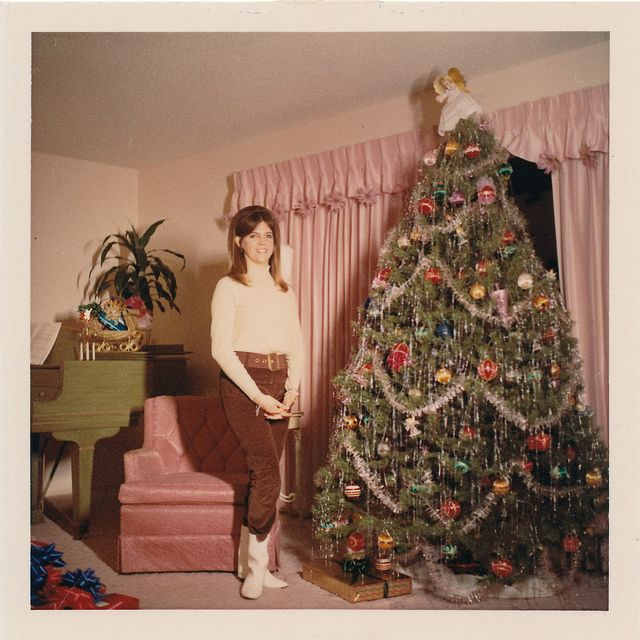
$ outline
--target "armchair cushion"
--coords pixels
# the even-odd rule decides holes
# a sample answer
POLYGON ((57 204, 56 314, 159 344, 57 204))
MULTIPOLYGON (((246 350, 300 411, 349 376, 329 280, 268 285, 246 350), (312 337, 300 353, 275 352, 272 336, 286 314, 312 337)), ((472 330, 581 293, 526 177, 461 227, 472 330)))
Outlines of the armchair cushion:
POLYGON ((215 476, 207 473, 197 472, 184 472, 158 475, 147 480, 139 480, 128 482, 120 486, 119 499, 122 504, 228 504, 245 505, 248 477, 246 473, 217 472, 215 476))

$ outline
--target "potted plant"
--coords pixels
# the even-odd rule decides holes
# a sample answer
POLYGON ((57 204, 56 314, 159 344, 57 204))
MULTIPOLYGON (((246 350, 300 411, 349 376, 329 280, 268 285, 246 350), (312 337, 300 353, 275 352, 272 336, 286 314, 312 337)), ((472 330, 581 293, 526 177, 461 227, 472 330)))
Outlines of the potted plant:
POLYGON ((102 241, 92 267, 89 273, 89 283, 95 267, 102 267, 111 262, 115 263, 98 276, 91 290, 95 298, 99 298, 104 292, 111 290, 116 298, 123 300, 128 306, 138 311, 138 315, 142 316, 153 312, 154 304, 164 313, 166 305, 180 313, 180 308, 176 305, 177 285, 173 270, 163 261, 159 254, 168 254, 175 257, 182 263, 180 270, 184 269, 186 262, 183 255, 170 249, 149 249, 148 245, 155 231, 166 220, 162 219, 153 223, 141 233, 137 232, 133 226, 123 234, 119 233, 109 235, 102 241), (111 254, 112 249, 120 249, 119 253, 115 255, 111 254))

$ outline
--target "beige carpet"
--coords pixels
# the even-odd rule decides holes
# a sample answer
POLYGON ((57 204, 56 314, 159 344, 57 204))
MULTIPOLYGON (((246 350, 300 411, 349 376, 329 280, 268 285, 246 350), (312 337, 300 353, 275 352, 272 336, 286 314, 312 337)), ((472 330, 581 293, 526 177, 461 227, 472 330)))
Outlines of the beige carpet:
MULTIPOLYGON (((289 587, 282 590, 266 590, 262 598, 255 601, 245 600, 239 595, 240 582, 233 574, 218 572, 140 574, 120 575, 116 572, 116 544, 119 525, 118 504, 114 490, 95 493, 92 509, 92 526, 84 540, 74 540, 71 535, 49 519, 31 527, 31 539, 54 544, 64 555, 68 570, 92 568, 110 593, 124 593, 139 598, 142 609, 203 610, 256 610, 315 609, 355 610, 449 610, 454 609, 497 610, 608 610, 608 584, 606 576, 593 573, 580 574, 577 581, 562 593, 551 597, 504 599, 486 598, 478 603, 461 605, 450 603, 429 592, 415 579, 412 594, 362 603, 352 604, 302 579, 302 564, 312 559, 312 542, 310 520, 292 515, 282 514, 282 564, 279 575, 288 581, 289 587)), ((60 511, 70 509, 70 495, 56 495, 50 499, 60 511)))

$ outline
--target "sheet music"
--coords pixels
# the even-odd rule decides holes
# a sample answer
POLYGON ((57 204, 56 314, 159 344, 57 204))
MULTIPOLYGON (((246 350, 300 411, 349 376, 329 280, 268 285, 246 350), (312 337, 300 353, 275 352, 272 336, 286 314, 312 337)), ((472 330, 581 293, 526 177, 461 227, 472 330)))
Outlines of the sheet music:
POLYGON ((48 356, 55 343, 61 326, 61 322, 54 322, 52 323, 31 323, 30 360, 30 365, 42 365, 48 356))

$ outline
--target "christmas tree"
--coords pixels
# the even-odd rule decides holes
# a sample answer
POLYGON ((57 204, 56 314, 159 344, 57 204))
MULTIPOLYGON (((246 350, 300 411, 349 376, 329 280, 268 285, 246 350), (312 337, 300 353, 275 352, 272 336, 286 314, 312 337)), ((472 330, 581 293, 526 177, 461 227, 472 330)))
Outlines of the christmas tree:
POLYGON ((336 378, 337 407, 327 464, 316 473, 317 492, 313 508, 314 530, 321 556, 345 562, 345 568, 370 565, 382 570, 412 561, 424 563, 432 588, 453 600, 462 598, 444 577, 461 572, 475 573, 479 587, 468 599, 527 577, 552 574, 565 583, 574 575, 590 542, 598 512, 606 518, 607 493, 606 452, 593 427, 591 413, 582 400, 583 386, 578 351, 554 272, 547 272, 534 252, 524 218, 508 192, 512 168, 486 122, 473 111, 469 118, 457 119, 437 150, 426 155, 400 221, 388 236, 379 257, 378 270, 355 327, 355 340, 349 364, 336 378))

